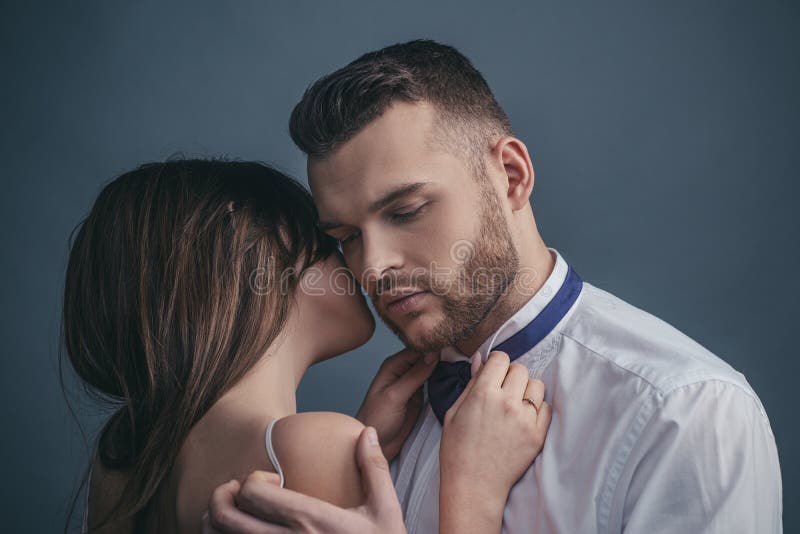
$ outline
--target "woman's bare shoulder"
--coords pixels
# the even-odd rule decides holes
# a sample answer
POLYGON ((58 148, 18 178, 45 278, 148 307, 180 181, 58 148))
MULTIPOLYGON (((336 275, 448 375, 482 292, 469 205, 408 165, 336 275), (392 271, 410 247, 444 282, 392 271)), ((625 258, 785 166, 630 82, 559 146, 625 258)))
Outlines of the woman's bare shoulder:
POLYGON ((276 422, 272 434, 273 446, 284 474, 286 488, 313 496, 343 507, 356 507, 364 501, 360 474, 356 462, 356 444, 365 425, 350 416, 334 412, 304 412, 282 418, 276 422))

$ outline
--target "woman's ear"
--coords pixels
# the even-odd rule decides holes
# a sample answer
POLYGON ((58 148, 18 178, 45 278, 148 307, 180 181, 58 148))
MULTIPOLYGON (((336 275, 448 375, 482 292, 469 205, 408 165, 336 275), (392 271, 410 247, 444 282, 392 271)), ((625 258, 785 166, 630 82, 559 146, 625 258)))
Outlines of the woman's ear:
POLYGON ((505 136, 498 141, 493 151, 497 159, 502 165, 507 183, 506 188, 506 194, 513 212, 517 211, 528 205, 533 188, 534 178, 534 173, 531 160, 526 146, 521 140, 510 136, 505 136))

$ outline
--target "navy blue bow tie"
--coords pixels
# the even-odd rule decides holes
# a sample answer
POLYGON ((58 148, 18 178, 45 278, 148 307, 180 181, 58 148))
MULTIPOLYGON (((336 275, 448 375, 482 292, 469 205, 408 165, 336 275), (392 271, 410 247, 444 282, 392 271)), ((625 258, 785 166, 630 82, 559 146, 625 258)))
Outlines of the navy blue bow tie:
MULTIPOLYGON (((493 347, 491 351, 502 351, 508 354, 511 362, 530 350, 550 332, 566 314, 579 295, 582 285, 582 281, 578 274, 569 266, 566 278, 559 290, 553 298, 529 324, 505 341, 493 347)), ((436 417, 443 424, 444 416, 446 412, 464 390, 471 377, 470 361, 445 362, 440 360, 427 382, 429 401, 436 417)))

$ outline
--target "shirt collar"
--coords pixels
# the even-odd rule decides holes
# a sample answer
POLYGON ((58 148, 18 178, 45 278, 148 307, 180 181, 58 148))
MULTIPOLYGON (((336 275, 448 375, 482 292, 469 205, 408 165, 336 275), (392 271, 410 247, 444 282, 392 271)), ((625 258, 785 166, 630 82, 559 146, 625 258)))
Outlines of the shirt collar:
POLYGON ((555 260, 554 268, 541 288, 515 313, 497 330, 484 341, 471 357, 464 356, 457 348, 450 346, 444 347, 441 351, 441 361, 471 361, 474 367, 477 362, 485 362, 492 347, 505 341, 535 319, 544 308, 550 302, 561 287, 565 280, 568 272, 569 266, 556 249, 548 247, 548 249, 555 260))

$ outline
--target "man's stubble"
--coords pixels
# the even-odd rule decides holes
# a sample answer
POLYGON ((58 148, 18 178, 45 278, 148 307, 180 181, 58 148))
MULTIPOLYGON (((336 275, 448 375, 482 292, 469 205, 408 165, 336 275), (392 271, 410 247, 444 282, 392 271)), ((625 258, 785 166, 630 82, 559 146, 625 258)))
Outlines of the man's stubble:
MULTIPOLYGON (((472 247, 467 246, 468 255, 461 262, 454 276, 443 277, 424 273, 412 281, 415 287, 431 291, 442 303, 442 317, 434 327, 420 336, 410 337, 395 323, 381 312, 377 305, 375 307, 384 323, 410 348, 419 352, 430 352, 454 345, 472 336, 480 324, 491 313, 508 289, 513 286, 519 269, 519 257, 513 243, 508 225, 501 213, 501 208, 497 194, 489 185, 488 177, 480 177, 482 208, 480 212, 480 225, 472 247)), ((411 319, 417 317, 426 312, 410 312, 411 319)))

